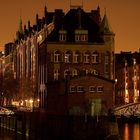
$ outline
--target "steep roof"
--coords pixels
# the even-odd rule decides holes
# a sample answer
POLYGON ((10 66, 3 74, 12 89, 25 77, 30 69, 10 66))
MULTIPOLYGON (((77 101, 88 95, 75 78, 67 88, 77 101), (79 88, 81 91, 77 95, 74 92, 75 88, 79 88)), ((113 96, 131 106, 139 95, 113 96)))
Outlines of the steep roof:
POLYGON ((112 34, 113 32, 108 20, 106 13, 105 13, 102 21, 100 27, 100 33, 108 34, 112 34))
POLYGON ((59 23, 55 23, 55 29, 52 34, 50 38, 49 37, 49 41, 58 41, 59 39, 59 30, 63 28, 65 30, 67 30, 67 42, 75 42, 75 30, 79 29, 80 30, 87 30, 88 32, 88 41, 91 42, 101 42, 100 37, 98 33, 99 33, 99 27, 100 29, 98 22, 95 22, 95 19, 94 21, 92 16, 92 19, 88 12, 87 14, 82 8, 78 8, 76 9, 70 9, 64 16, 60 17, 55 16, 55 20, 56 18, 58 22, 59 17, 61 19, 59 23))

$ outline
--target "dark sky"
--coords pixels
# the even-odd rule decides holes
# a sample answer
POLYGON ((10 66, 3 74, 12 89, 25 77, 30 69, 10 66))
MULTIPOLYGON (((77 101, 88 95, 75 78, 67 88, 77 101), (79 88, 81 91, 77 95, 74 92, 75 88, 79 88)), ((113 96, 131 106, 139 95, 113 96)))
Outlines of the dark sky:
MULTIPOLYGON (((83 0, 84 9, 87 11, 91 11, 92 9, 96 9, 99 4, 100 8, 102 17, 104 15, 105 9, 112 29, 116 35, 115 38, 115 50, 116 52, 125 51, 138 51, 140 47, 140 0, 83 0)), ((28 25, 27 24, 28 20, 32 21, 31 22, 31 25, 35 23, 35 18, 37 13, 39 14, 39 18, 43 16, 44 6, 46 5, 48 9, 49 12, 54 11, 54 9, 62 9, 66 12, 69 10, 70 6, 70 0, 0 0, 0 49, 7 43, 14 40, 16 31, 18 30, 20 15, 24 24, 28 25)), ((82 3, 82 0, 71 0, 72 5, 77 5, 82 3)))

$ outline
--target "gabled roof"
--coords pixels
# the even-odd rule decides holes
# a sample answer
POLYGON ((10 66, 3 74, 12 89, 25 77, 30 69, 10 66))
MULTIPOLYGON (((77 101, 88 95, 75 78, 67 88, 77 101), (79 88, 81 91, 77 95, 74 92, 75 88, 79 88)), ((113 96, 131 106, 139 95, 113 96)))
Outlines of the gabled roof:
POLYGON ((90 74, 80 75, 73 77, 71 77, 70 80, 77 79, 85 77, 91 77, 99 79, 105 81, 113 83, 115 83, 115 81, 104 77, 103 76, 91 74, 89 73, 90 74))

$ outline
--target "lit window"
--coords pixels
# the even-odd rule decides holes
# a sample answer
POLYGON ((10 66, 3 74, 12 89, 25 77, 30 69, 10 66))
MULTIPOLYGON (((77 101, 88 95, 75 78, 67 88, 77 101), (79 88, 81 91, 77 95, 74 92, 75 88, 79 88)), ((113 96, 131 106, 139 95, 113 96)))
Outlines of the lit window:
POLYGON ((66 78, 69 73, 70 76, 70 72, 67 68, 64 72, 64 78, 66 78))
POLYGON ((65 63, 70 63, 71 59, 71 54, 68 50, 65 54, 65 63))

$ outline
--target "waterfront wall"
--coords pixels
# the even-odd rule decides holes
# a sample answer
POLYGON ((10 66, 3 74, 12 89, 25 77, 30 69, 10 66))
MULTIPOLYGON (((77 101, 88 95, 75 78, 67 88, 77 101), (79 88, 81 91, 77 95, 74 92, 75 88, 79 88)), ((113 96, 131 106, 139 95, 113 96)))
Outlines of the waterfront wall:
POLYGON ((66 140, 92 140, 93 138, 96 140, 102 140, 109 139, 113 140, 112 138, 114 135, 116 140, 117 140, 118 133, 118 129, 117 124, 114 120, 114 119, 107 117, 94 117, 94 118, 89 116, 85 117, 86 116, 68 116, 52 114, 48 114, 44 112, 40 112, 40 113, 36 112, 28 113, 19 112, 14 116, 9 117, 5 116, 1 116, 0 118, 0 122, 1 128, 2 130, 4 126, 9 132, 9 130, 14 132, 16 138, 17 133, 21 133, 22 137, 22 140, 34 140, 38 139, 43 140, 52 140, 57 139, 66 140))

